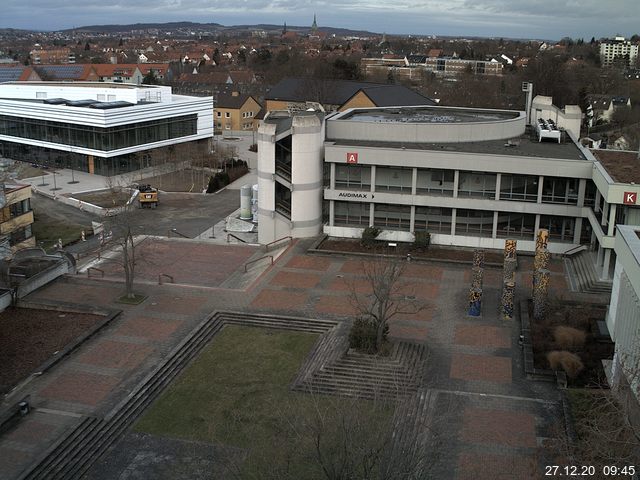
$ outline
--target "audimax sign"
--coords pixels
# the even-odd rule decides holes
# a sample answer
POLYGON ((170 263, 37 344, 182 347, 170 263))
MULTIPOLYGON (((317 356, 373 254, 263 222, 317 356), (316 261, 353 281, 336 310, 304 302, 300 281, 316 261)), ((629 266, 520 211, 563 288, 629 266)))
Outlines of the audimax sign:
POLYGON ((368 199, 370 194, 373 199, 373 195, 369 193, 355 192, 339 192, 337 196, 340 197, 345 198, 349 198, 368 199))

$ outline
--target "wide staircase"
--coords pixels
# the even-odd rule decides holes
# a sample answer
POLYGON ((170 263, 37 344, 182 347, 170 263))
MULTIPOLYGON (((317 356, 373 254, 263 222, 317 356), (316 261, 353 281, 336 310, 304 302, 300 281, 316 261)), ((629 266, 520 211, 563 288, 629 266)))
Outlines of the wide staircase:
POLYGON ((164 361, 157 366, 114 408, 103 418, 85 417, 68 434, 53 445, 37 459, 20 475, 19 480, 62 480, 79 479, 86 473, 94 462, 116 441, 153 401, 225 325, 229 324, 298 331, 321 334, 336 328, 337 322, 329 320, 313 319, 228 312, 219 312, 207 318, 167 355, 164 361))
POLYGON ((393 352, 388 356, 373 356, 348 350, 347 337, 343 326, 322 336, 291 387, 294 390, 333 395, 349 396, 372 399, 381 398, 392 400, 400 399, 417 392, 422 382, 427 358, 426 346, 405 342, 394 343, 393 352))
POLYGON ((571 289, 577 292, 599 294, 611 294, 612 282, 600 280, 598 274, 595 269, 594 252, 582 251, 565 258, 565 263, 570 279, 571 289))

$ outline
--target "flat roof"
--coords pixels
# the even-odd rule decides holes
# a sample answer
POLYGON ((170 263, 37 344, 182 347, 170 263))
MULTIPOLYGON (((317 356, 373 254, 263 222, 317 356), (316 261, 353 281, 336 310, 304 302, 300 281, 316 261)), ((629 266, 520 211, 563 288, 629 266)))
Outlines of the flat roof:
POLYGON ((47 87, 88 88, 104 88, 131 89, 145 89, 158 88, 161 86, 149 85, 142 85, 114 82, 93 82, 71 81, 12 81, 8 82, 4 82, 0 85, 15 85, 36 86, 38 85, 47 87))
POLYGON ((640 162, 639 153, 635 151, 624 151, 610 150, 592 149, 591 151, 596 158, 603 166, 612 179, 617 183, 631 183, 640 184, 640 162))
POLYGON ((459 152, 504 155, 534 158, 554 158, 570 160, 587 160, 583 153, 571 140, 560 144, 555 141, 546 141, 538 142, 537 138, 533 141, 527 132, 516 139, 504 140, 493 140, 469 142, 433 143, 388 142, 378 141, 350 140, 326 140, 339 146, 357 146, 383 148, 391 148, 413 150, 428 150, 444 152, 459 152))
POLYGON ((379 109, 355 110, 335 120, 340 120, 381 123, 435 123, 439 124, 458 123, 468 123, 500 121, 518 118, 521 113, 516 111, 504 111, 466 108, 426 107, 404 107, 379 109))

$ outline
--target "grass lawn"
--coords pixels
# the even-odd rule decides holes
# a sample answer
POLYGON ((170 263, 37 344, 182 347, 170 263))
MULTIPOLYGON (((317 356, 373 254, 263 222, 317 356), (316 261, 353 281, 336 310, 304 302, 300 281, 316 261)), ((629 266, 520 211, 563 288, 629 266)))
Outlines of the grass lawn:
MULTIPOLYGON (((317 338, 314 334, 235 326, 227 326, 155 403, 135 425, 135 430, 157 435, 204 441, 248 449, 249 456, 243 467, 243 475, 252 478, 265 478, 264 468, 295 452, 291 461, 298 478, 312 479, 323 477, 314 460, 312 445, 307 437, 293 435, 289 422, 297 424, 300 418, 312 419, 315 412, 323 409, 333 402, 334 398, 290 392, 288 387, 317 338)), ((372 412, 377 421, 363 423, 376 425, 390 423, 392 410, 388 408, 382 411, 372 412)), ((371 402, 358 401, 358 411, 371 410, 371 402)), ((327 414, 329 424, 336 420, 327 414)), ((335 432, 332 426, 327 432, 335 432)))
POLYGON ((32 226, 32 231, 36 238, 37 245, 42 246, 47 250, 52 250, 60 238, 64 246, 74 242, 80 240, 82 230, 84 230, 87 237, 91 231, 91 225, 82 225, 74 223, 63 223, 58 220, 47 215, 44 211, 34 211, 34 222, 32 226))

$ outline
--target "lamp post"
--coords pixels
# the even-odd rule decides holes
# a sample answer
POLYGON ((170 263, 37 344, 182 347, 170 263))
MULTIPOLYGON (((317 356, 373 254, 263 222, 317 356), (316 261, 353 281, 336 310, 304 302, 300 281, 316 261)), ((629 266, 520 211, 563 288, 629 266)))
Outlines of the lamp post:
POLYGON ((53 176, 54 187, 49 190, 54 191, 56 191, 62 189, 59 187, 57 187, 56 178, 56 173, 55 168, 52 172, 53 176))
POLYGON ((71 164, 70 162, 71 168, 72 180, 66 183, 71 184, 76 184, 80 182, 78 181, 77 180, 76 182, 74 173, 76 172, 74 170, 75 158, 72 146, 70 151, 71 155, 71 164))

